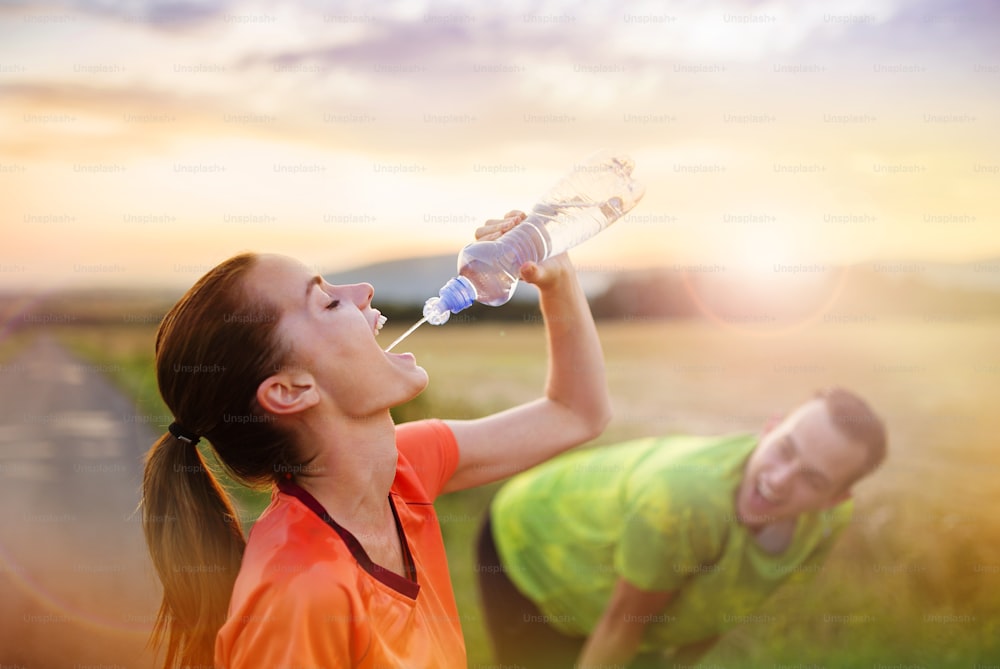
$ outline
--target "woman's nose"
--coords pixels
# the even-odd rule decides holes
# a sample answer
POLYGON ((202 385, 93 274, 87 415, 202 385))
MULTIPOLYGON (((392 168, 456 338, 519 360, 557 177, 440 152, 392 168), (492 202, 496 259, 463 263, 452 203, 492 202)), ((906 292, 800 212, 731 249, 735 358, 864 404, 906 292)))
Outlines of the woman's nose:
POLYGON ((374 294, 374 289, 369 283, 360 283, 349 286, 352 299, 359 308, 365 308, 370 304, 374 294))

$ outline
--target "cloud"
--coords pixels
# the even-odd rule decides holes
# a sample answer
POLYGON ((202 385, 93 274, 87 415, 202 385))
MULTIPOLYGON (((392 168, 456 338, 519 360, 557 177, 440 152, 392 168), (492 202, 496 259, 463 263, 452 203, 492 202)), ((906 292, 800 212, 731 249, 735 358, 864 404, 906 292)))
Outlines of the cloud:
POLYGON ((29 0, 12 0, 4 4, 7 12, 30 12, 37 15, 74 14, 87 15, 135 24, 144 24, 154 28, 173 29, 191 27, 209 22, 223 14, 233 4, 226 0, 200 0, 196 2, 182 2, 175 0, 51 0, 40 2, 29 0))

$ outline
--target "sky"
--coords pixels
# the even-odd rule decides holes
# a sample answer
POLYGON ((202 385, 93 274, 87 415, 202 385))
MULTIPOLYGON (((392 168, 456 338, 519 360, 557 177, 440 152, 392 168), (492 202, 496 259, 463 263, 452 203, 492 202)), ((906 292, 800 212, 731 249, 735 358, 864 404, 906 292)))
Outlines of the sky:
POLYGON ((322 272, 339 271, 382 260, 459 251, 482 222, 513 209, 528 210, 549 187, 581 160, 601 148, 629 154, 647 194, 633 212, 572 253, 578 267, 603 272, 637 268, 720 266, 775 271, 780 267, 884 261, 972 262, 1000 255, 1000 39, 1000 6, 988 0, 947 2, 914 0, 637 2, 288 2, 63 0, 0 3, 0 290, 44 290, 73 286, 188 286, 215 263, 244 250, 285 253, 322 272))

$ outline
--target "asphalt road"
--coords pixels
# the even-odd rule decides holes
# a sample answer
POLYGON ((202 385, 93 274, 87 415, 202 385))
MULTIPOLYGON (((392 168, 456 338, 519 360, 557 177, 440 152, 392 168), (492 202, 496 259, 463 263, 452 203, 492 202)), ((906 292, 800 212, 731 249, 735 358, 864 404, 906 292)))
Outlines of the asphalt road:
POLYGON ((76 358, 52 339, 43 335, 13 358, 0 363, 0 668, 21 668, 114 669, 153 667, 154 656, 145 646, 159 602, 159 589, 143 540, 137 508, 143 455, 156 438, 156 430, 135 413, 134 404, 115 389, 96 366, 76 358))

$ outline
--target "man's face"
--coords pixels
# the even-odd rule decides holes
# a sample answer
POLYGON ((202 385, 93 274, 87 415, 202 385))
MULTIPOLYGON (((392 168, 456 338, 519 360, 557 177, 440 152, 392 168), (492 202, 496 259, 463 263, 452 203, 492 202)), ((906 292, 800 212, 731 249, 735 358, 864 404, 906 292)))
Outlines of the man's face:
POLYGON ((742 523, 752 528, 795 517, 803 512, 815 511, 835 505, 849 496, 848 482, 863 469, 866 457, 864 446, 852 441, 834 426, 824 400, 816 399, 805 404, 764 435, 747 462, 736 499, 736 512, 742 523))

